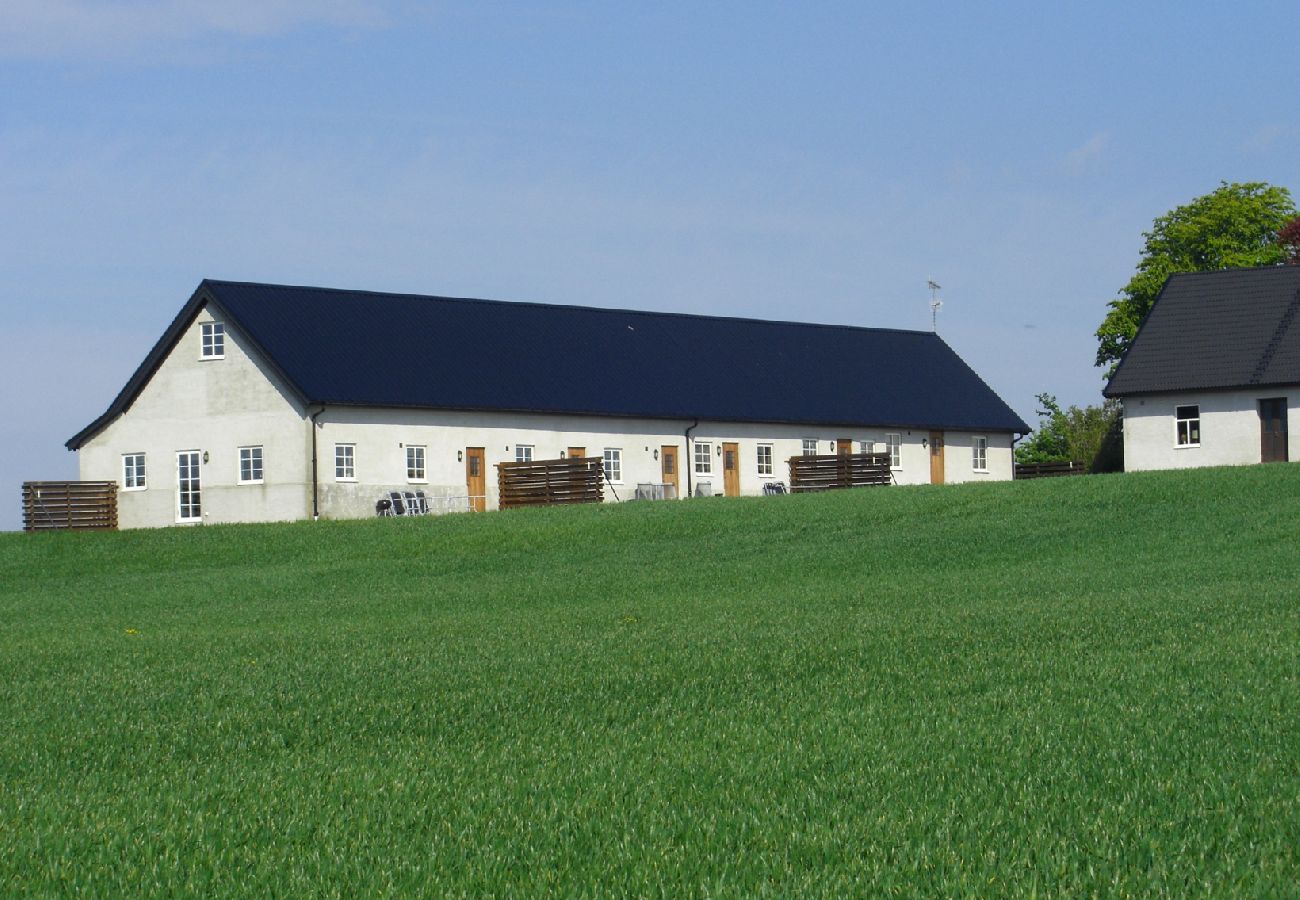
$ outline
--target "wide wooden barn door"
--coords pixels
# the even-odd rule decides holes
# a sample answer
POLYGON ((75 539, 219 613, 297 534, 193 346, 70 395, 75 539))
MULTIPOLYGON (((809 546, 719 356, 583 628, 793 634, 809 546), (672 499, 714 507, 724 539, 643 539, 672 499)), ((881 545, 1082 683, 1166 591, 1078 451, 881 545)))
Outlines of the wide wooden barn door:
POLYGON ((724 442, 722 446, 723 450, 724 474, 724 495, 730 497, 740 496, 739 458, 738 451, 738 443, 724 442))
POLYGON ((943 431, 932 431, 929 436, 930 452, 930 479, 932 484, 944 484, 944 448, 943 431))
POLYGON ((486 506, 485 448, 477 447, 469 447, 465 452, 467 491, 469 498, 469 510, 479 512, 484 512, 486 506))
POLYGON ((1288 458, 1288 437, 1287 404, 1286 398, 1271 398, 1259 401, 1259 412, 1261 427, 1261 461, 1265 463, 1272 462, 1286 462, 1288 458))

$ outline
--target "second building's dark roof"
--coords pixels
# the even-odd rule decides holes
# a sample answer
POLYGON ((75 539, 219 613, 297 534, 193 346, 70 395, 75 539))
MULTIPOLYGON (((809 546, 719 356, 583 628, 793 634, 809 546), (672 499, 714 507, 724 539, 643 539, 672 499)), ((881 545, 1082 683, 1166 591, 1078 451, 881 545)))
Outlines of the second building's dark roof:
POLYGON ((307 404, 536 412, 693 420, 905 427, 1027 432, 1030 428, 934 333, 579 307, 205 280, 107 413, 67 443, 74 450, 128 406, 203 304, 209 304, 257 348, 307 404))
POLYGON ((1225 389, 1300 383, 1300 324, 1296 320, 1300 307, 1300 266, 1275 266, 1171 275, 1103 393, 1108 396, 1191 390, 1225 389))

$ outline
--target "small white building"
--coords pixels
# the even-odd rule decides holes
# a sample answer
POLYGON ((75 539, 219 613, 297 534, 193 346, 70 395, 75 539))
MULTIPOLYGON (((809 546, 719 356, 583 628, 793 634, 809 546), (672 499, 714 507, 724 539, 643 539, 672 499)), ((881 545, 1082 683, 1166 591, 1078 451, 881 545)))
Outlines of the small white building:
POLYGON ((79 453, 81 479, 118 481, 121 527, 371 516, 389 491, 423 491, 434 511, 496 508, 496 463, 592 454, 605 461, 607 500, 631 498, 638 484, 668 485, 676 495, 760 495, 768 483, 787 480, 790 455, 887 449, 899 484, 1011 479, 1013 437, 1029 428, 936 334, 928 333, 204 280, 105 413, 66 443, 79 453))
POLYGON ((1275 266, 1173 275, 1169 278, 1105 390, 1105 396, 1123 399, 1125 470, 1130 471, 1279 462, 1300 459, 1300 438, 1290 435, 1288 424, 1300 405, 1300 266, 1275 266))

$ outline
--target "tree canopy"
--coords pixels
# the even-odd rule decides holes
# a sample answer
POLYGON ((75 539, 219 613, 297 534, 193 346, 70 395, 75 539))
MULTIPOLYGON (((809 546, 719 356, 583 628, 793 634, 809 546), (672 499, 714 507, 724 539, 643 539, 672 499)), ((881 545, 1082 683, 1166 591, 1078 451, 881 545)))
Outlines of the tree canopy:
POLYGON ((1300 265, 1300 217, 1299 215, 1280 230, 1278 236, 1278 243, 1285 255, 1287 264, 1300 265))
POLYGON ((1276 264, 1285 261, 1290 254, 1279 242, 1279 232, 1298 214, 1289 190, 1260 182, 1240 183, 1223 182, 1217 189, 1154 220, 1152 230, 1144 234, 1146 244, 1136 272, 1117 298, 1109 302, 1109 311, 1096 333, 1099 343, 1095 364, 1112 371, 1129 345, 1167 278, 1173 273, 1276 264))
POLYGON ((1015 449, 1015 461, 1020 464, 1071 461, 1084 464, 1090 471, 1118 471, 1122 464, 1122 455, 1117 427, 1120 411, 1118 400, 1108 400, 1099 406, 1061 408, 1055 396, 1042 392, 1038 396, 1040 423, 1035 432, 1015 449))

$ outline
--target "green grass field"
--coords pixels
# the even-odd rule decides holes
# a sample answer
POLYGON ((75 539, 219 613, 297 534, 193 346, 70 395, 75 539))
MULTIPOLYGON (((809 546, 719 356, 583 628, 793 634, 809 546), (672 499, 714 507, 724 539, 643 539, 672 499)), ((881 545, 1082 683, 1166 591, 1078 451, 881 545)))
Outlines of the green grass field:
POLYGON ((0 537, 0 893, 198 894, 583 893, 1293 894, 1300 888, 1300 465, 969 486, 872 489, 814 496, 658 503, 421 519, 0 537))

